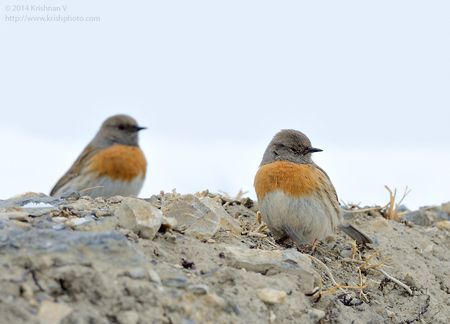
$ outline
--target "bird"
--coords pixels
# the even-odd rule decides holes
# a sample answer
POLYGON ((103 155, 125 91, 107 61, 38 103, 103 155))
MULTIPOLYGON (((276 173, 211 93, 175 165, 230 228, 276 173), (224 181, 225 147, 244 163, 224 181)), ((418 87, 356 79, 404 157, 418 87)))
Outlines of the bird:
POLYGON ((147 128, 138 125, 135 119, 127 115, 119 114, 107 118, 102 124, 95 136, 85 148, 65 174, 59 180, 50 192, 51 196, 64 198, 74 193, 94 198, 98 197, 125 196, 137 196, 143 186, 146 174, 147 162, 143 152, 138 143, 138 133, 147 128))
POLYGON ((338 228, 342 230, 360 244, 371 243, 371 239, 352 225, 344 223, 341 209, 336 191, 329 177, 325 171, 313 162, 311 154, 323 151, 312 146, 311 142, 307 136, 299 131, 291 129, 284 129, 277 133, 273 138, 266 149, 254 180, 254 185, 262 218, 267 225, 275 240, 280 240, 290 237, 297 245, 312 244, 313 250, 317 242, 329 236, 333 235, 338 228))

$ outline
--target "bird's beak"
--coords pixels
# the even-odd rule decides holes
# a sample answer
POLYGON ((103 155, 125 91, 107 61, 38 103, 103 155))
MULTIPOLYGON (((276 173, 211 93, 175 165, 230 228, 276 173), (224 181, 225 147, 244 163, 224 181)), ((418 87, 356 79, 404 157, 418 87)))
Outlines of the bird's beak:
POLYGON ((322 152, 324 150, 317 148, 310 147, 312 148, 308 148, 308 153, 322 152))
POLYGON ((147 129, 147 127, 136 126, 135 130, 136 128, 136 131, 139 131, 147 129))

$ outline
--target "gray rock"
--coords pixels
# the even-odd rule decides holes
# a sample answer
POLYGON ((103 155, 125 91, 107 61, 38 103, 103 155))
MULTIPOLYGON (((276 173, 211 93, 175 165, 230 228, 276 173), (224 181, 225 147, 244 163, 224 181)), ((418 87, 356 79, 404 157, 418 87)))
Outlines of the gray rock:
POLYGON ((287 295, 285 291, 269 288, 263 288, 257 290, 257 294, 258 298, 264 302, 264 303, 272 305, 277 304, 281 304, 285 302, 287 295))
POLYGON ((73 311, 73 308, 67 305, 46 300, 40 306, 39 311, 37 316, 42 323, 54 324, 58 324, 67 316, 73 311))
POLYGON ((121 234, 117 232, 112 232, 96 233, 65 230, 59 230, 61 231, 32 229, 27 231, 13 229, 9 230, 0 230, 0 256, 8 255, 12 259, 20 259, 24 256, 29 257, 38 257, 42 255, 49 255, 53 254, 68 262, 78 262, 85 263, 91 259, 97 262, 102 262, 117 268, 124 266, 129 267, 135 265, 137 266, 146 261, 145 256, 138 252, 132 244, 121 234))
POLYGON ((189 285, 187 288, 187 290, 197 295, 204 295, 209 293, 209 288, 207 285, 201 284, 192 284, 194 285, 189 285))
POLYGON ((311 291, 313 288, 318 275, 312 266, 310 259, 305 255, 293 249, 268 251, 259 249, 249 249, 233 246, 225 246, 225 255, 228 265, 237 268, 257 272, 264 274, 274 274, 282 272, 292 273, 301 277, 302 286, 305 291, 311 291))
POLYGON ((236 235, 240 235, 242 231, 241 227, 238 221, 229 215, 227 211, 225 210, 220 202, 207 196, 205 197, 201 197, 200 200, 203 203, 214 213, 219 216, 220 222, 220 227, 225 230, 230 231, 236 235))
POLYGON ((59 199, 46 195, 42 193, 37 193, 29 192, 11 198, 6 200, 0 200, 0 209, 5 209, 14 207, 18 207, 22 208, 25 206, 30 206, 31 209, 36 208, 38 209, 43 208, 51 208, 51 206, 56 206, 62 203, 63 201, 59 199))
POLYGON ((414 224, 424 226, 430 226, 439 221, 450 220, 450 215, 443 211, 439 209, 435 208, 424 208, 416 211, 411 212, 405 215, 403 219, 414 224))
POLYGON ((196 197, 192 195, 186 195, 182 196, 176 196, 170 199, 164 201, 162 208, 163 216, 174 218, 178 221, 176 227, 179 231, 184 231, 186 235, 189 235, 201 240, 206 240, 210 238, 219 230, 220 220, 220 216, 214 212, 196 197))
POLYGON ((163 219, 162 212, 146 201, 135 198, 124 198, 119 208, 116 208, 115 215, 118 219, 120 226, 133 231, 141 237, 148 239, 153 239, 160 227, 163 219))
POLYGON ((168 277, 164 278, 161 280, 163 285, 168 287, 177 288, 185 288, 188 284, 188 280, 186 277, 182 276, 179 276, 175 277, 168 277))

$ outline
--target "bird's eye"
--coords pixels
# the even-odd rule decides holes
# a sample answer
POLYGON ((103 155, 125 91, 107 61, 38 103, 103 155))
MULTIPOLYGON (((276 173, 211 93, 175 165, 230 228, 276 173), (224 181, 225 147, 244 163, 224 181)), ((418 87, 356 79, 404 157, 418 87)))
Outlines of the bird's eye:
POLYGON ((119 130, 124 130, 125 128, 126 127, 122 124, 121 124, 119 125, 118 126, 119 130))

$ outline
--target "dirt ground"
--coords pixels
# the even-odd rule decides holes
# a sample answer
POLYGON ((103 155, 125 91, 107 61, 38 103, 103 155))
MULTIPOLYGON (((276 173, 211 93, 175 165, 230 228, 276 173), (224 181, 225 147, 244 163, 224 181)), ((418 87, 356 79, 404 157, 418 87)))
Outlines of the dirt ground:
POLYGON ((358 212, 356 207, 344 215, 347 220, 372 238, 373 245, 358 248, 343 232, 319 244, 312 256, 309 247, 296 247, 288 241, 277 245, 257 216, 258 205, 249 198, 231 198, 205 192, 196 195, 162 194, 145 200, 116 197, 107 200, 72 197, 69 201, 59 200, 40 194, 29 193, 0 203, 0 323, 238 323, 448 323, 450 315, 450 233, 448 205, 408 213, 399 221, 387 220, 384 208, 371 208, 358 212))

